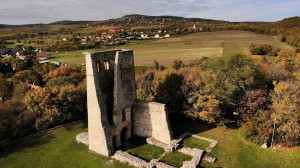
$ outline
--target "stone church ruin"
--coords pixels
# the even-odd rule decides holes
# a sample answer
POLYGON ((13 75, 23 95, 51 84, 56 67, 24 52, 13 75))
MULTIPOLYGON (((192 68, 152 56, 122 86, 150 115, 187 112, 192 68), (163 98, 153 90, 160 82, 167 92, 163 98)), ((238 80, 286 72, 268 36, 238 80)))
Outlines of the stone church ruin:
POLYGON ((174 147, 172 139, 172 131, 169 124, 168 115, 164 104, 153 102, 148 102, 137 100, 136 95, 135 73, 134 66, 133 50, 115 50, 110 51, 91 53, 86 53, 86 60, 87 91, 88 111, 88 133, 84 133, 80 134, 75 138, 79 141, 89 145, 89 149, 102 155, 110 156, 116 152, 116 149, 122 145, 124 141, 130 138, 134 135, 147 138, 147 142, 161 147, 166 150, 170 150, 174 147))

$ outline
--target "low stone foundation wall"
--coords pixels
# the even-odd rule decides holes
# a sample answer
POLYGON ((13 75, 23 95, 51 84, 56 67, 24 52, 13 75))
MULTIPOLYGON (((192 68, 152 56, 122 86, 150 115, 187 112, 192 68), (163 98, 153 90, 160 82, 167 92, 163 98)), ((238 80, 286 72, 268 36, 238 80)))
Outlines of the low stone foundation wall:
MULTIPOLYGON (((212 143, 211 144, 206 150, 206 153, 211 152, 212 149, 217 145, 218 141, 196 135, 193 135, 187 132, 183 134, 177 139, 172 140, 170 144, 165 144, 159 141, 152 137, 146 139, 147 143, 157 146, 164 149, 166 152, 160 157, 162 157, 168 152, 176 151, 177 150, 182 153, 193 157, 192 160, 183 162, 183 166, 180 168, 196 168, 200 163, 202 158, 206 161, 210 163, 214 163, 216 160, 216 158, 209 156, 204 156, 205 153, 204 150, 196 149, 198 148, 193 148, 185 147, 178 150, 179 144, 183 139, 190 135, 195 138, 204 140, 212 143)), ((146 161, 136 156, 134 156, 124 151, 119 150, 111 157, 122 162, 126 162, 136 167, 155 168, 176 168, 172 166, 158 161, 161 159, 153 159, 149 162, 146 161)), ((84 144, 88 145, 89 141, 88 140, 88 132, 82 132, 76 136, 76 141, 84 144)))
POLYGON ((210 146, 206 149, 207 154, 208 153, 212 153, 211 152, 216 145, 217 145, 218 141, 208 138, 203 137, 196 135, 191 135, 195 138, 205 140, 211 142, 210 146))
POLYGON ((147 167, 150 165, 147 162, 135 156, 128 154, 130 153, 124 152, 119 150, 119 151, 116 152, 113 156, 113 158, 122 162, 126 162, 136 167, 147 167))
POLYGON ((174 167, 169 165, 161 162, 159 162, 154 166, 157 168, 176 168, 174 167))
POLYGON ((149 162, 148 162, 142 159, 132 155, 126 152, 120 151, 120 150, 116 152, 112 157, 117 160, 122 162, 126 162, 136 167, 154 168, 176 168, 174 167, 169 165, 161 162, 158 161, 160 160, 155 159, 153 159, 149 162))
POLYGON ((157 146, 163 149, 167 152, 171 152, 177 150, 178 146, 178 141, 176 140, 172 140, 170 144, 165 144, 159 141, 152 137, 149 138, 148 139, 147 137, 146 142, 149 144, 157 146))
POLYGON ((184 154, 193 156, 192 160, 191 161, 187 161, 183 162, 183 164, 182 168, 196 168, 200 163, 202 156, 204 152, 205 151, 196 148, 192 148, 186 147, 188 148, 183 148, 179 150, 179 152, 184 153, 184 154))

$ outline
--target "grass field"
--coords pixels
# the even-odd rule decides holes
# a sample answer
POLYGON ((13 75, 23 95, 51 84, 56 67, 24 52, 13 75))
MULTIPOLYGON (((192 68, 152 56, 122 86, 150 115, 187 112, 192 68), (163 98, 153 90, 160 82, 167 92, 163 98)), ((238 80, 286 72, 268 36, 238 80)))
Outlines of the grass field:
POLYGON ((180 167, 182 166, 184 161, 188 161, 192 159, 192 156, 187 155, 177 151, 173 152, 167 154, 163 157, 160 160, 160 161, 165 163, 176 167, 180 167))
POLYGON ((85 64, 85 54, 82 53, 89 52, 94 52, 97 50, 92 50, 88 49, 90 50, 80 50, 72 52, 61 52, 57 54, 55 53, 51 53, 50 58, 50 60, 57 61, 63 63, 65 63, 71 65, 78 65, 85 64))
MULTIPOLYGON (((157 40, 134 40, 130 41, 131 43, 125 46, 119 46, 111 49, 134 49, 135 65, 140 66, 147 65, 151 65, 154 60, 157 60, 160 64, 165 65, 171 65, 174 59, 180 59, 187 63, 197 58, 215 56, 221 55, 222 53, 235 52, 241 52, 246 54, 249 52, 248 47, 250 43, 265 44, 270 44, 275 47, 291 49, 295 49, 293 47, 279 41, 275 37, 271 36, 261 35, 250 32, 242 31, 222 31, 218 32, 202 32, 183 36, 157 40)), ((52 55, 54 60, 69 64, 85 64, 84 55, 78 55, 78 51, 62 54, 52 55)))
MULTIPOLYGON (((116 168, 123 167, 130 167, 129 165, 121 163, 115 160, 95 154, 89 151, 87 146, 76 142, 75 138, 77 134, 88 130, 85 124, 80 123, 74 125, 56 129, 38 136, 31 137, 25 140, 12 145, 10 147, 2 148, 0 154, 0 167, 30 168, 34 167, 86 167, 90 168, 103 167, 112 167, 116 168)), ((264 149, 259 146, 253 144, 245 141, 241 137, 238 130, 225 128, 224 126, 207 129, 206 130, 197 134, 204 137, 212 138, 219 141, 218 145, 214 149, 210 155, 217 158, 217 162, 213 164, 203 161, 200 166, 207 167, 227 167, 246 168, 261 167, 276 168, 281 167, 296 168, 300 166, 300 147, 271 149, 264 149)), ((162 149, 148 145, 142 145, 131 150, 131 152, 138 156, 143 157, 148 160, 152 157, 156 158, 163 153, 162 149)), ((176 166, 180 166, 184 160, 191 160, 191 157, 177 152, 173 152, 164 156, 160 161, 176 166)), ((199 123, 197 129, 204 127, 199 123)))
POLYGON ((26 140, 15 144, 9 147, 10 148, 1 149, 0 154, 0 167, 7 168, 34 168, 32 167, 41 168, 54 168, 56 167, 63 168, 77 167, 84 168, 82 167, 95 168, 103 167, 114 168, 126 167, 130 168, 131 166, 124 164, 112 159, 95 154, 89 151, 87 146, 82 144, 78 144, 75 139, 76 135, 84 131, 87 131, 87 127, 83 124, 78 124, 57 129, 43 134, 42 135, 29 138, 26 140))
POLYGON ((147 144, 143 144, 145 145, 142 145, 133 149, 128 150, 128 152, 141 158, 145 160, 150 161, 153 159, 157 159, 164 154, 165 151, 161 148, 157 147, 153 145, 147 144))
POLYGON ((209 146, 211 143, 207 141, 199 139, 192 137, 188 137, 190 138, 184 139, 183 146, 185 147, 196 148, 204 150, 208 147, 209 147, 209 146))

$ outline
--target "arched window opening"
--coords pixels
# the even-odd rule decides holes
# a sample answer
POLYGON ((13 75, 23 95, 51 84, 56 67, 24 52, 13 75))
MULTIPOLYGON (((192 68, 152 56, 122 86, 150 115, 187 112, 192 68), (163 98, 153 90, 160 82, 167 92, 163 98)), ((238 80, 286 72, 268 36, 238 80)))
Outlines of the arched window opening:
POLYGON ((123 122, 126 121, 126 113, 124 108, 122 111, 122 120, 123 122))
POLYGON ((125 142, 129 139, 128 130, 126 127, 122 129, 121 134, 121 143, 124 144, 124 142, 125 142))
POLYGON ((114 136, 113 139, 113 145, 114 149, 117 149, 118 148, 117 137, 118 136, 114 136))
POLYGON ((105 70, 109 70, 109 62, 104 62, 104 66, 105 70))
POLYGON ((99 60, 96 64, 97 66, 97 71, 100 72, 101 68, 99 60))

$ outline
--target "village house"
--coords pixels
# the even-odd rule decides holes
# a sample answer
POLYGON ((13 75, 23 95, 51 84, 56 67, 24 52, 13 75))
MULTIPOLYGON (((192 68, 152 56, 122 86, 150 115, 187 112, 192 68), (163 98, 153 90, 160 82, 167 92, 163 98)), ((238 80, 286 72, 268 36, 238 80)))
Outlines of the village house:
POLYGON ((62 39, 64 42, 68 41, 68 38, 64 38, 62 39))
POLYGON ((141 34, 141 38, 145 38, 143 39, 149 38, 148 35, 149 34, 141 34))
POLYGON ((17 58, 21 60, 25 60, 26 56, 18 55, 17 58))
POLYGON ((160 35, 159 34, 155 34, 154 38, 160 38, 160 35))
POLYGON ((21 56, 21 54, 22 53, 18 52, 16 53, 16 57, 21 56))
POLYGON ((101 41, 101 37, 97 37, 96 36, 95 41, 100 42, 101 41))
POLYGON ((41 88, 41 86, 39 86, 32 84, 28 84, 28 88, 29 86, 31 90, 36 90, 41 88))
POLYGON ((38 52, 37 55, 37 59, 40 60, 48 59, 50 54, 46 52, 38 52))
POLYGON ((165 38, 169 38, 171 36, 169 34, 165 34, 165 38))
POLYGON ((85 39, 81 39, 81 44, 89 44, 91 42, 89 40, 84 38, 85 39))

